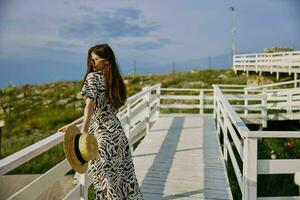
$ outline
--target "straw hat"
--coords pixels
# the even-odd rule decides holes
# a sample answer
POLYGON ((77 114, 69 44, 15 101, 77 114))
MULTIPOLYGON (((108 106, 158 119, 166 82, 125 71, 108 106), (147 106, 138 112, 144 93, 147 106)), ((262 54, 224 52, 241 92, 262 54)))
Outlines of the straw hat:
POLYGON ((64 138, 64 150, 66 157, 73 169, 77 172, 82 174, 83 173, 87 170, 88 166, 88 161, 96 158, 98 153, 98 147, 97 142, 94 136, 88 133, 80 133, 80 131, 78 127, 74 125, 70 125, 65 131, 64 138))

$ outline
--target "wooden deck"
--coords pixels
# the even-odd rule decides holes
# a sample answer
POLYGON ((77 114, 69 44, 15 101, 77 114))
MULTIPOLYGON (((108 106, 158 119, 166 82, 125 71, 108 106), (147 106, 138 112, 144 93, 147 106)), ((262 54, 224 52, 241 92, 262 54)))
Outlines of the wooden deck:
POLYGON ((133 157, 138 180, 145 198, 145 200, 168 199, 228 199, 232 199, 230 188, 224 163, 222 159, 221 150, 212 116, 190 115, 165 115, 161 114, 160 118, 154 123, 149 132, 133 153, 133 157))

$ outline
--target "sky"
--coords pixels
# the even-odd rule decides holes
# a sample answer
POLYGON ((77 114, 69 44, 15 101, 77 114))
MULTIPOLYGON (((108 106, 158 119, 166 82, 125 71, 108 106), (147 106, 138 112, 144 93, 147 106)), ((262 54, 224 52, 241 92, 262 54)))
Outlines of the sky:
POLYGON ((73 0, 26 0, 22 1, 12 0, 0 0, 0 87, 7 87, 10 82, 16 86, 27 84, 40 84, 65 80, 82 80, 86 69, 86 60, 88 48, 96 44, 105 43, 109 44, 115 53, 120 70, 123 75, 132 72, 134 60, 136 64, 136 72, 141 74, 150 73, 164 73, 172 71, 174 62, 176 71, 183 71, 193 69, 208 69, 209 57, 211 57, 211 69, 229 68, 231 59, 232 14, 229 9, 231 5, 235 8, 234 15, 236 19, 236 53, 260 53, 264 48, 276 46, 291 47, 300 51, 300 0, 254 0, 248 1, 226 0, 154 0, 150 1, 142 0, 117 0, 105 1, 89 0, 85 1, 73 0))

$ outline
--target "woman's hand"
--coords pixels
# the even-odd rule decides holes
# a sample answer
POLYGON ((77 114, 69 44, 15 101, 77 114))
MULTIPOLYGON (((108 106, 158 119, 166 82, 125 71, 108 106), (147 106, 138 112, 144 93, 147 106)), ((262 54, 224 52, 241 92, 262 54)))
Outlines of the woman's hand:
POLYGON ((58 129, 58 132, 65 132, 66 129, 72 125, 73 124, 68 124, 58 129))
POLYGON ((87 133, 88 135, 89 132, 81 128, 80 131, 81 134, 83 134, 87 133))

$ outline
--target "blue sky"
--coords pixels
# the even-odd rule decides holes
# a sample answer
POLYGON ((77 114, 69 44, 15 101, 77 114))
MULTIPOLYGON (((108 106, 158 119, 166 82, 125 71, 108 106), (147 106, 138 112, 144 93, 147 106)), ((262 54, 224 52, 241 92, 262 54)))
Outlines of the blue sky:
POLYGON ((208 57, 212 56, 212 68, 227 68, 230 64, 231 38, 231 18, 229 7, 234 5, 236 20, 236 47, 237 53, 261 52, 263 48, 276 46, 291 47, 300 51, 300 2, 296 0, 253 0, 249 1, 191 0, 159 0, 146 1, 142 0, 126 0, 99 1, 95 0, 79 1, 53 0, 49 1, 43 0, 0 0, 0 87, 6 87, 11 80, 14 85, 31 84, 39 84, 63 80, 82 80, 85 70, 87 51, 90 46, 100 43, 107 43, 114 49, 122 74, 126 74, 132 70, 134 60, 136 60, 137 68, 137 73, 162 73, 171 71, 175 61, 176 70, 180 71, 195 68, 199 69, 208 67, 208 57))

